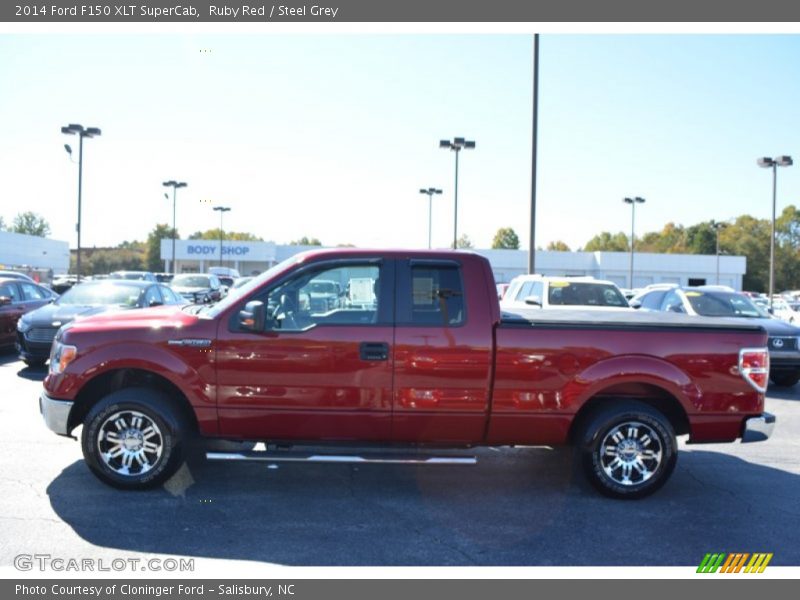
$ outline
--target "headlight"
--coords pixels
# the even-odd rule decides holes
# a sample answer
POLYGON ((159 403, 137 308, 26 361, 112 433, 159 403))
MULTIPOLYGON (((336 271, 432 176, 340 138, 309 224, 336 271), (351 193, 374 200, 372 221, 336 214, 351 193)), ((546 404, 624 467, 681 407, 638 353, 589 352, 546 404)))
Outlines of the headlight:
POLYGON ((56 341, 52 346, 50 358, 50 365, 49 369, 51 374, 58 374, 63 372, 66 368, 77 356, 77 348, 74 346, 66 345, 56 341))
POLYGON ((17 330, 22 333, 24 333, 28 331, 31 327, 30 323, 23 318, 25 317, 18 319, 17 326, 17 330))

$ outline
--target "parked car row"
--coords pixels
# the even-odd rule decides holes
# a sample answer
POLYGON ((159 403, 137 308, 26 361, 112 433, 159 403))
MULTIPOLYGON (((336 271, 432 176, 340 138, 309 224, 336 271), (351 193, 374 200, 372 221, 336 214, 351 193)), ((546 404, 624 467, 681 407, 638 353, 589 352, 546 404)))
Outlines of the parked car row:
POLYGON ((174 277, 142 271, 120 271, 83 278, 78 286, 76 276, 67 276, 56 279, 50 288, 35 283, 27 276, 13 272, 0 272, 0 347, 14 347, 26 364, 33 366, 43 365, 49 358, 52 342, 60 328, 76 319, 110 311, 192 303, 205 304, 217 302, 236 286, 244 284, 252 278, 238 278, 238 271, 226 270, 223 276, 229 283, 227 287, 216 274, 183 274, 174 277))
POLYGON ((648 286, 628 301, 620 290, 610 281, 597 280, 590 277, 549 277, 538 275, 523 275, 512 280, 501 299, 501 309, 509 311, 524 309, 558 309, 579 307, 591 311, 669 312, 695 317, 720 317, 743 320, 760 326, 767 331, 770 357, 769 379, 777 386, 792 386, 800 382, 800 327, 794 326, 796 302, 794 307, 787 301, 774 299, 770 309, 768 299, 756 295, 752 297, 725 286, 712 286, 682 287, 675 284, 656 284, 648 286))

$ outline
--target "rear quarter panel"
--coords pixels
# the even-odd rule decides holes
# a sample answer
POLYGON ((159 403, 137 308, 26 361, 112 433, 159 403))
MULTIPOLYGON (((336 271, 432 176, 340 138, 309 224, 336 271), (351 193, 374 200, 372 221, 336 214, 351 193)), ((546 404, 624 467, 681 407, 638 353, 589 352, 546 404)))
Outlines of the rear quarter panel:
POLYGON ((738 371, 738 353, 741 347, 761 347, 766 345, 766 334, 742 331, 638 328, 600 329, 573 327, 537 326, 500 326, 497 330, 496 372, 488 442, 496 444, 566 444, 574 417, 592 398, 652 398, 655 403, 666 402, 668 395, 677 400, 688 417, 692 441, 728 441, 738 437, 743 417, 763 412, 763 396, 743 380, 738 371))

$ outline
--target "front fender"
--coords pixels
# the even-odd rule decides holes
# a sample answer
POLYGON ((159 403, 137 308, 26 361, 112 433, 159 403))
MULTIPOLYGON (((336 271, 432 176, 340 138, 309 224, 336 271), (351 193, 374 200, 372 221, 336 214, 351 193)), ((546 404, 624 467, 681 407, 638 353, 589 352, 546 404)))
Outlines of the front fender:
POLYGON ((108 372, 121 369, 137 369, 154 373, 170 382, 183 393, 194 408, 215 408, 216 400, 213 385, 213 363, 198 350, 192 349, 197 360, 191 361, 165 346, 136 342, 120 342, 93 348, 88 352, 82 353, 69 365, 64 373, 56 375, 50 374, 45 379, 44 386, 48 394, 59 399, 73 400, 88 383, 108 372))

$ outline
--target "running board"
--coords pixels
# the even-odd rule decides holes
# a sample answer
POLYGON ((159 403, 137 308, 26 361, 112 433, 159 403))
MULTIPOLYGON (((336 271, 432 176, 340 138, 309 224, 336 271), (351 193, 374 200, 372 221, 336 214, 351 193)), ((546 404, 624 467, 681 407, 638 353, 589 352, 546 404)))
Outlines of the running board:
POLYGON ((320 463, 396 464, 457 465, 475 465, 478 459, 474 456, 438 456, 387 454, 339 455, 333 455, 303 452, 283 451, 276 452, 270 451, 257 451, 225 452, 209 451, 205 454, 208 460, 231 461, 293 462, 320 463))

